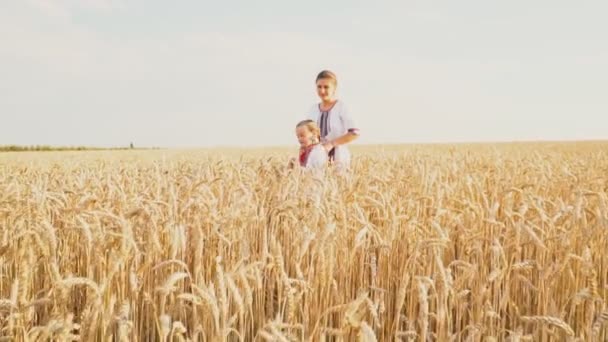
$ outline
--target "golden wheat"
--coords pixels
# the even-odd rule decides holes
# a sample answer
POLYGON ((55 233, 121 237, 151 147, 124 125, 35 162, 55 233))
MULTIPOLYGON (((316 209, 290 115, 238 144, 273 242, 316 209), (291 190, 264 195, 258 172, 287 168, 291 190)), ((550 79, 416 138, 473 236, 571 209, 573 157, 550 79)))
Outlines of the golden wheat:
POLYGON ((287 151, 236 150, 166 151, 63 152, 0 154, 0 340, 172 341, 445 340, 495 341, 608 340, 608 153, 608 143, 570 143, 436 146, 387 146, 356 149, 351 173, 310 173, 286 169, 287 151))

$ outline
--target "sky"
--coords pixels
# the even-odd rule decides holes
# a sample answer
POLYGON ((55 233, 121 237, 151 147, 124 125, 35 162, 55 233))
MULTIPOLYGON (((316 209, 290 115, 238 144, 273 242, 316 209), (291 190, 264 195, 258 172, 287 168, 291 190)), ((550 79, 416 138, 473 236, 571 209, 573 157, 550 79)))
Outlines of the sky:
POLYGON ((0 11, 0 145, 45 145, 134 146, 178 147, 297 145, 294 126, 317 101, 314 80, 319 70, 331 69, 339 76, 338 97, 348 105, 361 134, 358 144, 487 141, 608 139, 608 1, 472 1, 296 1, 262 0, 257 1, 63 0, 1 0, 0 11))

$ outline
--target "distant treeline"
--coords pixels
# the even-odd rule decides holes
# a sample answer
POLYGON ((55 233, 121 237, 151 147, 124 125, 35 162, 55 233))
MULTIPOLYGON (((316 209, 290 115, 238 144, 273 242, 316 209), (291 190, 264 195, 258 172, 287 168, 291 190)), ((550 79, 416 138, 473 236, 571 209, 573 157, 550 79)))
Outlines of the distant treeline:
MULTIPOLYGON (((0 145, 0 152, 15 152, 38 151, 84 151, 107 150, 126 150, 137 149, 132 145, 125 147, 101 147, 79 146, 60 146, 38 145, 25 146, 19 145, 0 145)), ((156 148, 136 148, 139 149, 158 149, 156 148)))

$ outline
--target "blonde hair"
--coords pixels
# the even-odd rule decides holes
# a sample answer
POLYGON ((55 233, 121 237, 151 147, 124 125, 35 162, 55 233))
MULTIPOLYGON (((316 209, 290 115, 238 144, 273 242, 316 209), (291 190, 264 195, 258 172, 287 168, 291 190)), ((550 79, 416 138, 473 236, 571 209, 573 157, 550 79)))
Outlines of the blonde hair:
POLYGON ((315 143, 321 142, 320 141, 320 129, 316 122, 312 120, 308 119, 309 120, 303 120, 299 122, 296 126, 296 128, 302 127, 303 126, 307 128, 313 135, 315 139, 315 143))
POLYGON ((332 81, 333 81, 334 85, 338 86, 337 85, 337 79, 336 74, 329 70, 322 70, 317 76, 315 82, 317 82, 321 79, 328 79, 332 81))

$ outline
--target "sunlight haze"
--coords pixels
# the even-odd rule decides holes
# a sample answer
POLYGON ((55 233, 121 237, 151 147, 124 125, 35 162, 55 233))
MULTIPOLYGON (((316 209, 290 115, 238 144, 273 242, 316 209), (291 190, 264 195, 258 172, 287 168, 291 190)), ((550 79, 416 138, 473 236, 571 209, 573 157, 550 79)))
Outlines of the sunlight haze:
POLYGON ((339 80, 338 97, 347 103, 362 135, 356 144, 426 142, 608 139, 608 39, 607 2, 525 1, 492 2, 484 1, 392 1, 368 2, 358 1, 256 2, 105 0, 6 0, 0 6, 0 145, 19 144, 114 146, 157 146, 164 147, 297 145, 293 127, 317 100, 314 84, 315 75, 324 68, 336 71, 339 80))

